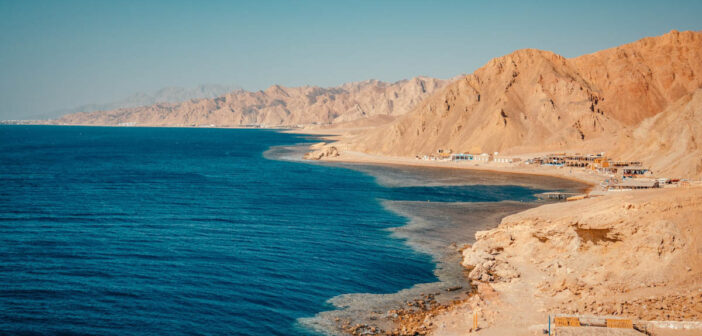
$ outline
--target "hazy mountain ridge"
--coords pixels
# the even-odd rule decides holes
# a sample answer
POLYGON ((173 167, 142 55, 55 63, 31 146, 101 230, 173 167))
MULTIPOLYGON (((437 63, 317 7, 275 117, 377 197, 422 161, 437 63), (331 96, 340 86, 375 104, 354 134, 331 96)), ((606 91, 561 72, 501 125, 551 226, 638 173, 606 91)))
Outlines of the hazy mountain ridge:
POLYGON ((617 156, 632 157, 633 149, 655 166, 670 168, 674 164, 685 168, 675 172, 702 175, 700 146, 699 89, 702 85, 702 33, 673 31, 662 36, 646 38, 636 42, 574 58, 568 59, 551 52, 532 49, 518 50, 511 54, 493 59, 475 72, 452 83, 423 102, 412 111, 392 122, 344 141, 347 148, 377 154, 403 156, 433 153, 441 147, 459 152, 498 152, 517 153, 571 150, 588 151, 604 151, 617 156), (691 154, 677 156, 678 162, 657 164, 667 158, 665 139, 684 144, 691 154), (676 125, 674 120, 688 120, 688 125, 676 125), (690 114, 686 119, 682 118, 683 113, 690 114), (656 121, 645 121, 657 117, 656 121))
POLYGON ((71 108, 58 110, 36 116, 36 118, 56 118, 64 115, 83 112, 89 112, 111 110, 123 108, 131 108, 152 105, 158 103, 178 103, 193 99, 208 98, 214 98, 236 90, 240 90, 242 88, 231 85, 208 84, 203 84, 193 88, 175 87, 166 87, 152 93, 139 92, 117 101, 101 104, 87 104, 71 108))
POLYGON ((64 116, 55 122, 61 124, 102 125, 117 125, 127 123, 142 126, 192 126, 205 125, 228 126, 256 125, 261 126, 279 126, 324 124, 335 123, 379 115, 388 116, 398 116, 408 111, 436 90, 444 86, 447 81, 423 77, 417 77, 412 79, 389 83, 373 80, 344 84, 338 87, 326 88, 306 86, 289 88, 278 85, 274 85, 263 91, 254 92, 239 90, 211 99, 198 99, 177 103, 162 103, 146 106, 88 113, 77 113, 64 116))

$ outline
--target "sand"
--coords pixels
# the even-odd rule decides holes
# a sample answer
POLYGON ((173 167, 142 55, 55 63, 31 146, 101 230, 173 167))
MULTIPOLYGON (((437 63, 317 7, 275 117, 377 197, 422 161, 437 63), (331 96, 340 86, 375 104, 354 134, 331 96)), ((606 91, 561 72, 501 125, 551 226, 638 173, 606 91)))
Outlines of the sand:
MULTIPOLYGON (((424 160, 410 157, 398 157, 377 155, 347 150, 340 150, 338 156, 330 157, 321 156, 325 161, 376 164, 384 165, 382 164, 404 165, 420 167, 427 167, 461 169, 496 172, 514 174, 546 176, 572 180, 589 185, 593 187, 599 184, 609 176, 583 169, 536 166, 531 166, 523 164, 500 164, 492 162, 484 163, 424 160)), ((528 157, 536 157, 545 153, 528 153, 521 156, 528 157)), ((324 148, 337 146, 333 143, 324 148)))

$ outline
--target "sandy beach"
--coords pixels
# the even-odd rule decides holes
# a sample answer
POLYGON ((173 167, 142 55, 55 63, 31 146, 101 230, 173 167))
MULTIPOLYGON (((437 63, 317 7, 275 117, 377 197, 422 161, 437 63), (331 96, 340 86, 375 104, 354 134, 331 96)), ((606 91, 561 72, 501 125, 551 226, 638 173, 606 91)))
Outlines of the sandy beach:
MULTIPOLYGON (((311 135, 325 141, 311 146, 309 150, 319 152, 323 149, 333 147, 338 149, 338 156, 323 156, 324 161, 357 163, 407 165, 411 166, 445 168, 464 169, 516 174, 547 176, 571 180, 586 184, 592 188, 609 177, 593 171, 564 167, 529 166, 524 164, 511 164, 490 162, 486 163, 466 162, 459 162, 447 160, 425 160, 412 157, 377 155, 350 150, 337 141, 351 137, 356 133, 364 130, 366 128, 313 128, 311 129, 297 129, 285 131, 289 133, 311 135)), ((547 153, 528 153, 514 156, 514 157, 525 158, 536 157, 547 153)))

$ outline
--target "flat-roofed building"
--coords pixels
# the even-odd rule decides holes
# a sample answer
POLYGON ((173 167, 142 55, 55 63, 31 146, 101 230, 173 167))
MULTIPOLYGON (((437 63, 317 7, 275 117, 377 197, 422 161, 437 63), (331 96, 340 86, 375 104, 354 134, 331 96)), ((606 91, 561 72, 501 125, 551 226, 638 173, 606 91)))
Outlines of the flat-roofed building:
POLYGON ((641 176, 646 174, 649 173, 649 169, 643 168, 644 167, 632 166, 628 166, 621 168, 622 175, 626 177, 632 177, 641 176))
POLYGON ((473 154, 461 153, 456 153, 451 155, 451 160, 454 161, 468 161, 473 160, 473 154))
POLYGON ((659 181, 652 179, 624 179, 622 182, 612 185, 608 188, 611 190, 633 190, 644 189, 659 188, 659 181))
POLYGON ((521 161, 521 159, 519 158, 510 157, 500 156, 494 156, 493 159, 494 162, 499 163, 512 163, 521 161))
POLYGON ((485 153, 481 153, 483 154, 473 156, 473 161, 482 162, 489 162, 491 157, 490 154, 485 153))

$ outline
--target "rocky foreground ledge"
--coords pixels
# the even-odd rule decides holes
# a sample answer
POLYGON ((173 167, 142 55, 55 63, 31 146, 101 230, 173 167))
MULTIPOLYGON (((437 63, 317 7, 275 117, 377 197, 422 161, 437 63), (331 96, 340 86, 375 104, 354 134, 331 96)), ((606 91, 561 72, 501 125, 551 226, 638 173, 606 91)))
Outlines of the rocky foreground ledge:
POLYGON ((702 213, 702 187, 694 187, 620 193, 581 201, 545 205, 504 218, 496 229, 476 233, 476 243, 463 249, 463 265, 470 271, 468 276, 475 282, 494 291, 490 300, 476 300, 460 304, 429 322, 433 325, 432 335, 457 335, 471 329, 473 312, 478 312, 483 334, 533 335, 541 332, 549 314, 566 314, 596 316, 620 316, 636 320, 655 321, 702 321, 702 213))

